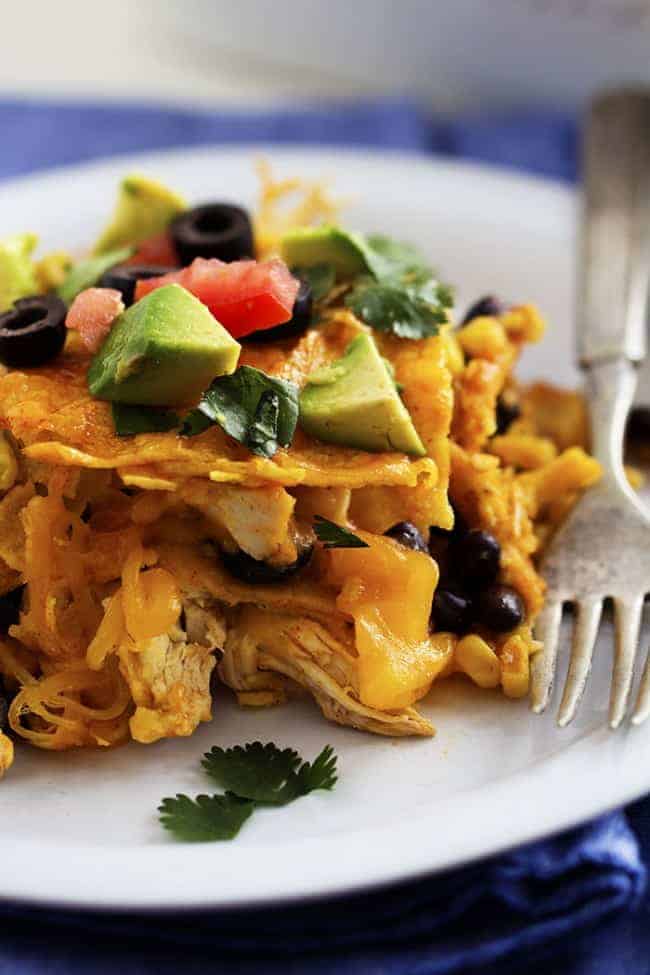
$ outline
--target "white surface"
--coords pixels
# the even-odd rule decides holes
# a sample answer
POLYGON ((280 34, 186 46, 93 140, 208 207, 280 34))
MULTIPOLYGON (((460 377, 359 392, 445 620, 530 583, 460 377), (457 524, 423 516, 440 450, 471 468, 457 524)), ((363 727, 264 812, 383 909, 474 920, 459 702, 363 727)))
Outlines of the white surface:
MULTIPOLYGON (((374 86, 310 66, 285 65, 267 54, 248 56, 226 38, 202 31, 207 19, 203 7, 192 0, 112 0, 110 8, 101 8, 87 0, 62 0, 38 3, 36 30, 34 4, 8 4, 0 3, 3 17, 3 56, 0 60, 0 93, 19 94, 40 98, 67 96, 82 99, 122 98, 213 107, 218 103, 265 104, 278 100, 362 93, 374 86)), ((373 88, 386 90, 386 83, 378 81, 373 88)), ((258 33, 263 37, 265 28, 258 26, 258 33)), ((388 90, 395 88, 391 80, 388 90)))
MULTIPOLYGON (((329 725, 309 702, 267 711, 239 711, 224 688, 217 697, 214 720, 190 739, 116 750, 52 755, 19 747, 15 767, 0 786, 0 897, 73 905, 140 908, 239 905, 343 892, 451 866, 560 829, 641 794, 650 788, 649 727, 610 733, 604 729, 610 646, 606 638, 599 647, 594 675, 578 722, 560 732, 551 715, 533 717, 526 705, 457 681, 439 683, 421 707, 439 729, 433 740, 388 740, 329 725), (282 810, 259 812, 233 843, 191 846, 170 842, 156 822, 155 808, 164 795, 210 791, 197 762, 213 743, 234 744, 256 739, 294 746, 310 759, 329 741, 340 757, 340 782, 332 794, 316 793, 282 810)), ((381 230, 418 243, 458 288, 460 307, 490 289, 510 299, 537 301, 552 324, 546 342, 525 362, 523 373, 572 382, 570 324, 574 205, 570 191, 551 184, 483 169, 405 157, 337 152, 269 152, 280 173, 329 174, 342 193, 355 197, 347 222, 366 230, 381 230)), ((117 178, 135 166, 183 188, 194 198, 226 197, 252 205, 255 187, 249 151, 202 150, 114 161, 0 186, 0 232, 41 228, 44 246, 89 244, 111 204, 117 178)))
POLYGON ((0 62, 0 91, 31 94, 39 98, 64 94, 80 98, 137 98, 209 105, 219 102, 244 104, 329 96, 416 92, 428 99, 437 111, 470 108, 481 111, 544 103, 570 108, 599 86, 627 81, 650 81, 650 7, 639 0, 457 0, 298 0, 112 0, 109 9, 81 0, 18 4, 7 1, 2 6, 3 47, 0 62))
POLYGON ((211 42, 217 58, 223 50, 238 50, 258 65, 281 65, 299 74, 300 69, 319 77, 323 88, 334 78, 352 90, 360 85, 386 91, 410 89, 426 95, 437 109, 473 108, 479 111, 501 107, 532 106, 543 103, 572 108, 600 86, 624 82, 650 82, 648 47, 650 36, 650 7, 639 0, 440 0, 328 0, 300 0, 237 0, 176 0, 168 9, 175 11, 178 36, 191 36, 205 44, 211 42))

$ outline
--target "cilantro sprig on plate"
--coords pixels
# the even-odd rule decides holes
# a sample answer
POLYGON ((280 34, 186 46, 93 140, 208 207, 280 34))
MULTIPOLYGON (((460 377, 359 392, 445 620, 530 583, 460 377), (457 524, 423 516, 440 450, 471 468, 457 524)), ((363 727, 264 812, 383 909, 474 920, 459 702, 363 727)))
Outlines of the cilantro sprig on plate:
POLYGON ((316 790, 332 790, 337 780, 337 758, 331 746, 326 746, 313 762, 305 762, 293 748, 280 749, 274 744, 257 742, 226 749, 215 746, 203 756, 202 765, 208 776, 226 791, 222 794, 200 795, 193 799, 183 794, 163 799, 158 809, 161 825, 177 839, 187 842, 223 841, 233 839, 258 807, 285 805, 316 790))
POLYGON ((202 767, 212 779, 229 793, 264 804, 275 805, 284 805, 317 789, 332 789, 336 781, 336 757, 331 746, 326 746, 312 763, 303 761, 295 750, 288 748, 280 751, 273 743, 263 745, 259 741, 225 750, 215 746, 204 757, 202 767))
POLYGON ((233 795, 200 795, 193 799, 178 793, 175 797, 163 799, 159 808, 160 820, 163 827, 174 835, 176 839, 189 842, 223 841, 233 839, 253 812, 256 803, 233 795))

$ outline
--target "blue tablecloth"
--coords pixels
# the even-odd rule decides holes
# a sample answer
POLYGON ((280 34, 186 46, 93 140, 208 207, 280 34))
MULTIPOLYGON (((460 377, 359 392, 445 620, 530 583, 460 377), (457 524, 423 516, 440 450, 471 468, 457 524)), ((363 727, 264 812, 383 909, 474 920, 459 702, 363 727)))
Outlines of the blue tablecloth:
MULTIPOLYGON (((642 975, 650 972, 650 901, 645 895, 645 864, 650 856, 650 800, 570 832, 460 871, 348 900, 285 910, 202 916, 152 917, 76 915, 11 906, 0 910, 0 975, 121 975, 217 973, 247 975, 428 975, 480 971, 565 975, 642 975)), ((576 126, 570 118, 541 113, 434 121, 414 103, 401 100, 322 106, 270 112, 197 112, 139 106, 42 103, 0 100, 0 178, 117 152, 212 143, 269 142, 361 145, 437 152, 516 167, 567 181, 576 177, 576 126)))

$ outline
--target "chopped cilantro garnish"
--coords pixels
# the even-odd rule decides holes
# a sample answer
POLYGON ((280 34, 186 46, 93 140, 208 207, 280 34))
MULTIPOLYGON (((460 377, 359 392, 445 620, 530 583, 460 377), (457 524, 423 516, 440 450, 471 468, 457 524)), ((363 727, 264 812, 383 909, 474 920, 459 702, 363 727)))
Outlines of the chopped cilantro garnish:
POLYGON ((256 454, 271 458, 280 446, 287 447, 292 441, 298 417, 298 388, 291 382, 269 376, 252 366, 241 366, 233 374, 216 378, 203 395, 197 408, 189 413, 184 419, 181 435, 192 436, 203 431, 212 424, 217 424, 228 434, 256 454))
POLYGON ((443 305, 439 302, 437 306, 421 297, 417 288, 406 286, 398 281, 376 282, 368 278, 363 278, 346 298, 346 302, 356 316, 377 330, 388 331, 402 338, 418 339, 438 334, 439 325, 445 322, 446 316, 443 305))
POLYGON ((135 406, 118 403, 112 403, 112 414, 116 434, 121 437, 147 433, 157 433, 171 431, 180 425, 180 419, 174 411, 145 406, 135 406))
POLYGON ((423 256, 416 247, 410 244, 395 240, 385 235, 375 234, 366 236, 366 261, 370 271, 378 280, 385 277, 419 271, 431 276, 431 270, 423 256))
POLYGON ((296 752, 289 748, 281 750, 271 743, 264 745, 259 740, 243 747, 239 746, 225 750, 216 746, 206 754, 202 763, 205 770, 222 788, 237 795, 264 804, 282 805, 318 789, 332 789, 336 781, 336 758, 331 747, 327 745, 313 763, 304 762, 296 752))
POLYGON ((375 329, 390 332, 402 338, 418 339, 437 334, 440 325, 446 321, 448 308, 453 304, 450 288, 438 283, 423 258, 414 247, 380 235, 371 235, 364 240, 364 257, 369 273, 358 278, 345 301, 356 316, 375 329))
POLYGON ((367 543, 350 531, 319 515, 315 515, 314 530, 317 537, 320 541, 324 543, 324 547, 328 549, 335 548, 360 548, 369 547, 367 543))
POLYGON ((179 793, 175 797, 163 799, 159 807, 160 819, 162 826, 180 840, 187 842, 221 841, 233 839, 253 812, 255 803, 232 794, 220 795, 200 795, 193 799, 179 793))

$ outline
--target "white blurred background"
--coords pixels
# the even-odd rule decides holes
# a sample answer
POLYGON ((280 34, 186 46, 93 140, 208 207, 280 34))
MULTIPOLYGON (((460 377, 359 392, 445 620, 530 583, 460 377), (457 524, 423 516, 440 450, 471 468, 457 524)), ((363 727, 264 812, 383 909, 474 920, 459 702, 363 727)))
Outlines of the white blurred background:
POLYGON ((438 110, 546 105, 571 108, 596 87, 611 82, 650 80, 650 0, 234 0, 111 0, 110 4, 89 0, 0 0, 1 21, 0 94, 71 95, 78 97, 134 97, 192 104, 248 102, 410 92, 421 94, 438 110))

